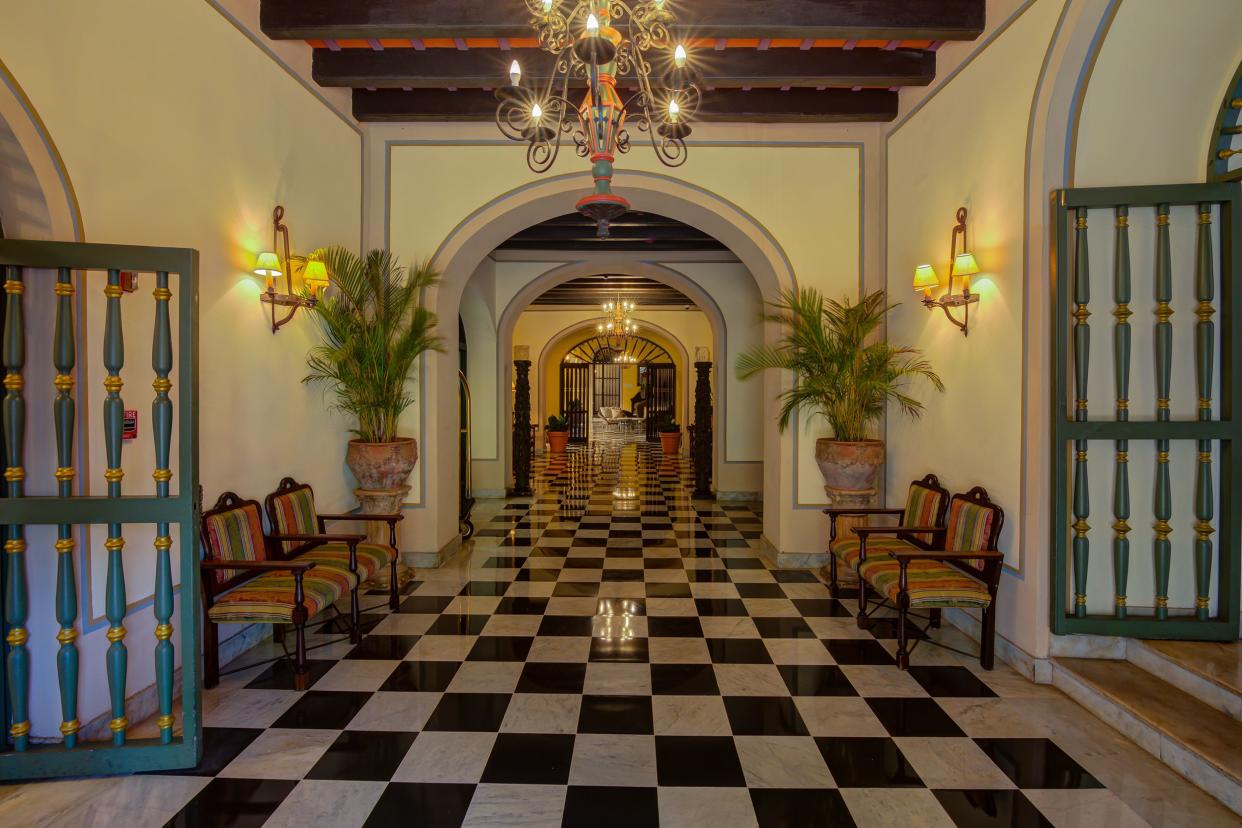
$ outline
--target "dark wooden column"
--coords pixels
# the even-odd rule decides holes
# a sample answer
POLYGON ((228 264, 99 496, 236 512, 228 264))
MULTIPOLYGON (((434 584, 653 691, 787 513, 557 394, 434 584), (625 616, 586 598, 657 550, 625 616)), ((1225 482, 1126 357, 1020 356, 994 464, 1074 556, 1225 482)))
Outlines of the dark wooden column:
POLYGON ((515 374, 515 391, 513 431, 513 461, 514 485, 510 492, 511 496, 530 496, 532 492, 530 485, 531 463, 531 432, 530 423, 531 409, 529 376, 531 360, 514 360, 515 374))
POLYGON ((695 417, 692 441, 692 455, 695 479, 695 488, 693 494, 694 498, 714 498, 712 483, 713 426, 712 427, 713 407, 710 379, 712 362, 700 361, 695 363, 697 374, 694 411, 695 417))

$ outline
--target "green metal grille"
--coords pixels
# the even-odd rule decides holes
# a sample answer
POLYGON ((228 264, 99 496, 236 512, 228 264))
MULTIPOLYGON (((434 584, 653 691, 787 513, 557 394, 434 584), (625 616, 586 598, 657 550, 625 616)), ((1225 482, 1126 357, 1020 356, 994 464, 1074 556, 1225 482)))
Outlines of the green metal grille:
POLYGON ((4 275, 5 325, 0 347, 5 393, 0 405, 5 450, 4 497, 0 499, 0 522, 5 536, 3 613, 6 647, 2 686, 5 696, 5 731, 0 740, 0 780, 119 773, 193 767, 202 753, 198 554, 197 303, 198 253, 188 249, 0 240, 0 274, 4 275), (77 639, 81 625, 74 559, 79 551, 74 529, 89 526, 106 527, 105 615, 107 622, 106 683, 80 686, 77 639), (122 469, 125 347, 146 337, 155 379, 150 397, 155 489, 153 496, 124 494, 122 469), (100 414, 81 409, 75 396, 77 298, 85 290, 100 290, 105 299, 102 351, 104 401, 100 414), (136 523, 156 526, 151 609, 156 623, 154 640, 142 642, 127 634, 124 621, 130 615, 126 584, 125 527, 136 523), (130 658, 152 658, 156 683, 158 738, 130 739, 126 694, 130 658), (77 419, 101 415, 104 439, 106 495, 74 495, 77 419), (51 460, 23 455, 27 422, 51 416, 55 427, 56 496, 28 496, 25 491, 26 464, 51 460), (53 613, 58 626, 55 679, 40 674, 37 689, 31 674, 29 625, 33 613, 53 613), (31 739, 29 716, 31 692, 52 693, 51 681, 58 685, 62 718, 60 741, 38 745, 31 739), (79 695, 107 698, 110 715, 108 740, 86 741, 78 717, 79 695), (28 403, 26 372, 33 359, 47 359, 56 371, 50 412, 28 403), (173 642, 174 596, 171 554, 175 535, 179 549, 181 699, 180 734, 174 713, 175 655, 173 642), (32 604, 27 590, 28 568, 54 566, 57 574, 54 607, 32 604), (50 332, 26 326, 26 302, 40 290, 54 298, 55 324, 50 332), (123 303, 153 301, 153 324, 145 331, 123 331, 123 303), (56 542, 45 549, 27 545, 26 528, 36 524, 56 527, 56 542), (138 272, 155 285, 150 294, 124 292, 122 271, 138 272), (172 326, 170 274, 176 274, 176 336, 172 326), (172 493, 172 436, 176 428, 176 493, 172 493))
POLYGON ((1239 529, 1242 518, 1242 422, 1237 418, 1242 384, 1237 323, 1242 317, 1242 216, 1238 184, 1193 184, 1183 185, 1059 190, 1053 196, 1052 276, 1055 295, 1053 405, 1053 508, 1052 629, 1057 634, 1082 633, 1154 638, 1236 641, 1239 631, 1239 529), (1088 229, 1103 220, 1113 227, 1111 326, 1096 324, 1097 332, 1112 336, 1114 398, 1111 417, 1090 416, 1087 399, 1091 364, 1092 313, 1100 310, 1090 294, 1092 258, 1088 248, 1088 229), (1131 230, 1137 208, 1153 217, 1154 263, 1150 273, 1132 272, 1131 230), (1131 470, 1135 462, 1151 464, 1151 528, 1132 526, 1131 470), (1131 583, 1139 544, 1149 544, 1153 595, 1150 607, 1132 607, 1131 583), (1193 256, 1188 262, 1175 260, 1171 211, 1186 207, 1194 211, 1193 256), (1197 394, 1195 418, 1173 418, 1171 399, 1174 372, 1191 372, 1197 394), (1112 613, 1093 612, 1088 575, 1097 567, 1111 567, 1112 613), (1151 419, 1131 417, 1131 373, 1150 378, 1156 405, 1151 419), (1179 310, 1193 328, 1193 364, 1174 360, 1174 314, 1179 310), (1170 583, 1175 573, 1194 580, 1194 607, 1170 608, 1170 583), (1169 455, 1174 445, 1193 444, 1195 455, 1191 472, 1176 471, 1169 455), (1093 486, 1111 487, 1110 516, 1091 515, 1093 486), (1130 306, 1134 293, 1150 295, 1154 314, 1147 322, 1135 319, 1130 306), (1152 349, 1132 354, 1131 342, 1137 325, 1150 324, 1152 349), (1112 538, 1107 550, 1091 539, 1091 525, 1111 520, 1112 538), (1178 502, 1194 512, 1191 532, 1169 523, 1178 502), (1175 287, 1187 288, 1193 282, 1194 308, 1174 307, 1175 287), (1213 400, 1214 372, 1219 369, 1219 397, 1213 400), (1111 457, 1099 458, 1101 444, 1112 447, 1111 457))

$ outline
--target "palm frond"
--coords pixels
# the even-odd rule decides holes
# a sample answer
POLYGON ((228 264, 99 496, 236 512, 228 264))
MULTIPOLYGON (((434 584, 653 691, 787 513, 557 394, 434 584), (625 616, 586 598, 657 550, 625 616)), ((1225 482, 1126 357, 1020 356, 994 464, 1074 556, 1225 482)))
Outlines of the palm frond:
POLYGON ((795 385, 780 394, 780 429, 785 430, 798 410, 825 417, 838 440, 865 440, 872 424, 880 419, 890 404, 908 416, 919 417, 924 405, 906 391, 910 381, 925 380, 937 391, 944 391, 943 382, 916 348, 894 345, 876 337, 891 306, 883 290, 865 294, 857 303, 827 299, 812 287, 783 291, 761 317, 780 326, 783 334, 776 344, 759 346, 738 356, 735 368, 739 378, 746 379, 771 369, 792 371, 795 385))
POLYGON ((392 252, 378 248, 362 256, 338 245, 311 254, 325 263, 333 287, 313 308, 323 341, 308 353, 308 374, 302 381, 320 386, 337 397, 334 407, 356 421, 355 435, 368 442, 387 442, 395 439, 398 418, 415 400, 405 387, 420 356, 428 350, 442 351, 442 339, 434 333, 438 320, 436 315, 421 304, 425 289, 435 284, 439 275, 424 261, 411 270, 401 267, 392 252))

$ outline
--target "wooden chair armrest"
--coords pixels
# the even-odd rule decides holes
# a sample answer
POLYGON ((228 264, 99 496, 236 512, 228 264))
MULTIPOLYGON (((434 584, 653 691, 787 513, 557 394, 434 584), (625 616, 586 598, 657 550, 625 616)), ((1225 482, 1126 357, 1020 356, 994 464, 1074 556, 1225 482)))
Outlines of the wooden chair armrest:
POLYGON ((336 542, 353 543, 365 541, 367 536, 363 534, 286 534, 274 533, 269 536, 272 540, 281 541, 308 542, 336 542))
POLYGON ((907 526, 886 527, 866 526, 860 527, 854 527, 852 531, 858 536, 904 534, 908 533, 929 534, 945 533, 948 527, 920 526, 911 527, 907 526))
POLYGON ((404 514, 356 513, 350 513, 348 514, 322 514, 318 515, 319 519, 337 521, 363 521, 368 520, 394 522, 398 522, 404 520, 404 514))
POLYGON ((995 550, 985 550, 970 552, 942 551, 929 550, 885 550, 899 561, 928 560, 988 560, 1003 559, 1003 553, 995 550))
POLYGON ((244 561, 205 560, 200 562, 200 567, 205 570, 242 570, 275 571, 289 570, 296 572, 302 572, 314 568, 317 564, 313 561, 300 561, 296 560, 284 561, 269 560, 259 561, 244 561))
POLYGON ((845 516, 856 516, 879 515, 900 514, 904 514, 904 509, 896 508, 825 508, 821 512, 832 517, 845 516))

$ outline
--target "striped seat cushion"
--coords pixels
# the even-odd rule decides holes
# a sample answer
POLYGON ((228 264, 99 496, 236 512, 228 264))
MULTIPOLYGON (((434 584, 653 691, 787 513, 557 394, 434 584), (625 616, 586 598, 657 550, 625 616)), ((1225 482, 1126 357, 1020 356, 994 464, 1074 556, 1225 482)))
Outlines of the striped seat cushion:
MULTIPOLYGON (((996 512, 993 508, 976 504, 955 496, 951 501, 947 523, 946 542, 946 550, 964 552, 985 550, 991 535, 992 525, 996 512)), ((982 570, 983 560, 974 560, 969 563, 982 570)))
MULTIPOLYGON (((906 541, 893 537, 872 537, 867 542, 867 560, 870 561, 877 557, 892 558, 887 552, 894 549, 909 550, 917 549, 913 545, 906 541)), ((856 538, 848 538, 836 541, 832 547, 832 553, 843 564, 851 569, 856 569, 860 555, 860 541, 856 538)))
MULTIPOLYGON (((366 543, 358 543, 356 555, 359 581, 363 583, 392 562, 393 556, 391 548, 385 545, 366 543)), ((349 561, 348 545, 344 543, 326 543, 296 557, 300 561, 315 561, 321 567, 328 567, 344 571, 350 578, 350 590, 356 585, 353 581, 353 575, 348 571, 349 561)))
MULTIPOLYGON (((267 558, 261 519, 257 505, 250 503, 209 516, 205 521, 205 538, 209 558, 224 561, 261 561, 267 558)), ((241 573, 241 570, 214 570, 213 574, 217 583, 223 583, 241 573)))
MULTIPOLYGON (((263 574, 216 598, 208 613, 209 619, 216 623, 270 623, 291 622, 295 605, 295 580, 292 573, 282 571, 263 574)), ((303 575, 304 603, 309 619, 335 602, 349 587, 349 572, 327 567, 316 567, 303 575)))
MULTIPOLYGON (((901 525, 906 526, 935 526, 942 503, 943 495, 939 492, 921 485, 916 482, 911 484, 901 525)), ((912 536, 917 540, 929 546, 934 540, 932 535, 923 533, 912 536)))
MULTIPOLYGON (((273 508, 277 534, 315 534, 318 530, 318 522, 312 490, 306 486, 283 494, 273 496, 271 503, 273 508)), ((288 541, 283 544, 286 553, 300 546, 303 542, 288 541)))
MULTIPOLYGON (((969 608, 986 608, 991 602, 989 591, 984 583, 949 565, 934 561, 911 561, 908 566, 907 587, 910 608, 960 607, 969 608)), ((860 576, 878 592, 894 604, 898 602, 900 571, 899 563, 889 556, 873 559, 869 556, 860 568, 860 576)))

